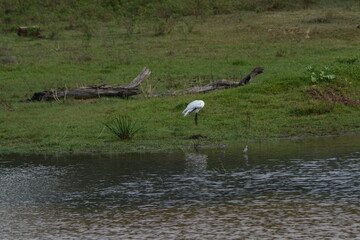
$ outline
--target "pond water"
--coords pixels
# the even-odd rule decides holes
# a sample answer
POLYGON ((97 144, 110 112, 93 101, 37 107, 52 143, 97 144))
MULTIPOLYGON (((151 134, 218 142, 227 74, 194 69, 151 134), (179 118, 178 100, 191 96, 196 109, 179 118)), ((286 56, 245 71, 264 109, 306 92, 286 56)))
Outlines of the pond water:
POLYGON ((346 136, 250 144, 247 154, 242 153, 243 145, 235 145, 222 148, 187 150, 175 153, 153 153, 110 155, 78 154, 28 155, 0 154, 0 239, 356 239, 360 239, 360 135, 346 136))

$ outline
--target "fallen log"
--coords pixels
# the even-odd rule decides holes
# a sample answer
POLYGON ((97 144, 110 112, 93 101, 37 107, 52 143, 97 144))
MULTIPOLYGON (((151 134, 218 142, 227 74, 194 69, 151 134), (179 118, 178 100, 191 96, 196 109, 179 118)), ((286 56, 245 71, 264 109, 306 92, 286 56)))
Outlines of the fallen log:
POLYGON ((40 38, 44 38, 44 37, 40 32, 40 27, 38 26, 22 26, 17 29, 17 35, 21 37, 29 37, 40 38))
POLYGON ((151 75, 151 71, 145 67, 140 74, 130 83, 127 85, 121 86, 117 86, 113 87, 109 85, 101 85, 87 86, 74 89, 52 90, 45 91, 41 92, 35 92, 31 98, 22 101, 49 101, 54 100, 65 99, 69 97, 77 99, 85 99, 103 97, 117 97, 126 98, 130 96, 135 95, 142 93, 137 87, 151 75))
POLYGON ((237 87, 249 84, 252 79, 259 74, 263 73, 264 69, 263 67, 256 67, 253 71, 243 78, 238 82, 235 82, 229 81, 225 79, 221 79, 203 86, 189 88, 189 89, 170 92, 163 92, 154 94, 151 96, 158 97, 156 96, 175 95, 187 94, 198 93, 204 93, 216 90, 218 90, 237 87))
MULTIPOLYGON (((98 85, 82 87, 70 90, 66 89, 58 90, 51 90, 40 92, 35 92, 31 99, 26 99, 21 101, 49 101, 54 100, 65 99, 69 97, 77 99, 83 99, 103 97, 117 97, 126 98, 133 95, 141 94, 143 92, 137 88, 137 87, 151 75, 151 71, 145 67, 142 72, 130 83, 128 85, 113 87, 109 85, 98 85)), ((151 93, 150 97, 154 97, 170 95, 177 95, 199 93, 204 93, 216 90, 231 88, 242 86, 248 84, 253 78, 259 74, 263 73, 264 69, 263 67, 256 67, 254 70, 238 82, 234 82, 223 79, 218 80, 214 82, 208 84, 204 86, 194 87, 188 89, 170 92, 164 92, 152 94, 151 93)))

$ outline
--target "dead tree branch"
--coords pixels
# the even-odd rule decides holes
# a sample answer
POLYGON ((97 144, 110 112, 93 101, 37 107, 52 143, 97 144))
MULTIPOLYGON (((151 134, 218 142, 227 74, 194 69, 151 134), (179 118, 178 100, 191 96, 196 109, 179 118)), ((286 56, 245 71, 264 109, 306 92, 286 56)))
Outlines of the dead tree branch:
MULTIPOLYGON (((47 101, 65 99, 69 97, 77 99, 83 99, 105 97, 115 97, 126 98, 133 95, 141 94, 143 92, 137 88, 140 84, 150 77, 151 73, 150 69, 144 68, 140 74, 131 82, 127 85, 113 87, 109 85, 103 85, 87 86, 69 90, 68 89, 58 90, 51 90, 40 92, 35 92, 31 99, 27 99, 22 101, 47 101)), ((221 79, 203 86, 193 87, 188 89, 170 92, 163 92, 149 95, 150 97, 154 97, 170 95, 177 95, 199 93, 204 93, 216 90, 231 88, 242 86, 250 83, 253 78, 259 74, 263 73, 264 69, 263 67, 256 67, 254 70, 238 82, 234 82, 223 79, 221 79)))
POLYGON ((151 75, 151 71, 145 67, 140 74, 130 83, 127 85, 113 87, 109 85, 101 85, 87 86, 69 90, 68 89, 60 90, 51 90, 40 92, 35 92, 31 98, 24 101, 48 101, 55 100, 64 99, 69 97, 77 99, 83 99, 103 97, 119 97, 124 98, 143 93, 137 87, 151 75))
POLYGON ((237 87, 242 86, 249 84, 252 79, 259 74, 263 73, 264 69, 263 67, 256 67, 254 70, 238 82, 233 82, 223 79, 218 80, 214 82, 208 84, 204 86, 194 87, 185 90, 181 90, 172 92, 163 92, 155 94, 151 96, 158 97, 156 96, 175 95, 187 94, 198 93, 204 93, 216 90, 218 90, 237 87))

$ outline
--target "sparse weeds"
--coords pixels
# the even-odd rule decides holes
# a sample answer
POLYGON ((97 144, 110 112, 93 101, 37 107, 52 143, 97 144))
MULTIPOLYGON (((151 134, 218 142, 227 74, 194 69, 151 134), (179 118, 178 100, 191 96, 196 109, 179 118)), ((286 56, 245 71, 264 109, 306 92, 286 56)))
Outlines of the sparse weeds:
POLYGON ((291 107, 289 111, 290 113, 290 115, 297 116, 319 115, 334 112, 335 106, 334 104, 330 104, 327 102, 311 101, 313 102, 309 102, 306 104, 300 104, 294 107, 291 107))
POLYGON ((59 40, 61 35, 61 28, 58 26, 54 25, 50 25, 48 28, 50 29, 50 31, 47 38, 51 40, 59 40))
POLYGON ((92 55, 90 54, 85 54, 87 53, 83 54, 79 56, 78 56, 74 59, 79 63, 87 62, 91 62, 93 59, 92 55))
POLYGON ((308 21, 308 23, 315 24, 327 23, 331 23, 331 21, 335 19, 335 15, 333 11, 332 10, 328 10, 325 14, 325 16, 323 17, 317 17, 312 19, 308 21))
POLYGON ((107 129, 108 129, 114 134, 122 140, 127 140, 132 138, 140 129, 136 124, 128 115, 124 114, 120 114, 107 121, 103 123, 107 129))
POLYGON ((9 99, 1 98, 0 99, 0 106, 2 106, 2 108, 6 111, 13 111, 15 110, 13 106, 11 101, 9 99))
POLYGON ((118 59, 120 64, 125 65, 130 65, 131 63, 131 56, 128 54, 126 54, 120 55, 120 53, 118 59))
POLYGON ((231 64, 235 66, 242 66, 246 64, 246 61, 245 61, 241 59, 235 59, 231 61, 231 64))
POLYGON ((189 34, 194 33, 194 30, 197 23, 196 21, 185 20, 179 24, 179 28, 182 34, 186 35, 189 34))
POLYGON ((85 21, 83 21, 81 25, 81 29, 80 30, 82 34, 82 39, 83 45, 86 49, 87 48, 90 46, 90 42, 94 36, 94 32, 93 28, 89 22, 85 21))
POLYGON ((282 57, 286 56, 287 52, 287 51, 283 49, 280 49, 276 51, 275 56, 278 57, 282 57))
POLYGON ((246 110, 244 114, 244 115, 246 118, 246 120, 244 120, 244 127, 249 130, 251 129, 251 124, 252 118, 254 114, 250 110, 246 110))
POLYGON ((143 93, 146 99, 147 98, 148 98, 152 96, 153 95, 156 88, 156 83, 160 82, 159 81, 159 80, 153 84, 152 84, 151 80, 147 79, 145 82, 145 84, 140 85, 141 90, 143 93))
POLYGON ((176 22, 173 18, 169 18, 163 19, 165 18, 159 18, 154 24, 154 34, 155 36, 159 36, 167 34, 169 34, 174 31, 176 23, 176 22))
POLYGON ((306 9, 310 7, 310 5, 315 3, 317 1, 315 0, 300 0, 300 2, 303 8, 306 9))
POLYGON ((129 18, 125 18, 122 22, 123 27, 124 26, 126 31, 126 35, 127 37, 131 37, 134 34, 136 26, 136 22, 134 18, 132 17, 127 17, 129 18))
POLYGON ((244 10, 250 10, 259 13, 263 11, 270 11, 282 9, 290 5, 284 1, 278 0, 244 0, 242 1, 235 1, 235 6, 237 9, 244 10))
POLYGON ((358 62, 358 57, 351 57, 349 58, 339 58, 338 57, 337 62, 344 64, 356 64, 354 63, 358 62))
POLYGON ((211 4, 212 12, 215 14, 227 14, 231 13, 233 8, 232 3, 231 1, 223 0, 213 0, 212 2, 211 0, 211 4))
POLYGON ((324 101, 331 103, 338 103, 343 104, 349 106, 359 106, 360 104, 360 100, 355 100, 349 97, 342 92, 339 88, 331 87, 330 86, 323 89, 315 88, 313 88, 307 91, 307 94, 313 99, 324 101))

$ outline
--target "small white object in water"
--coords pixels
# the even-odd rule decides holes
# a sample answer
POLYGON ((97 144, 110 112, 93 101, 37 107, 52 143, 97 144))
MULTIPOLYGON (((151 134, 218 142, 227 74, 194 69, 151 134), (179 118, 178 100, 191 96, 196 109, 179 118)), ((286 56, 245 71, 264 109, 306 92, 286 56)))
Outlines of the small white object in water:
POLYGON ((248 146, 247 144, 243 150, 243 151, 245 154, 248 150, 248 146))

